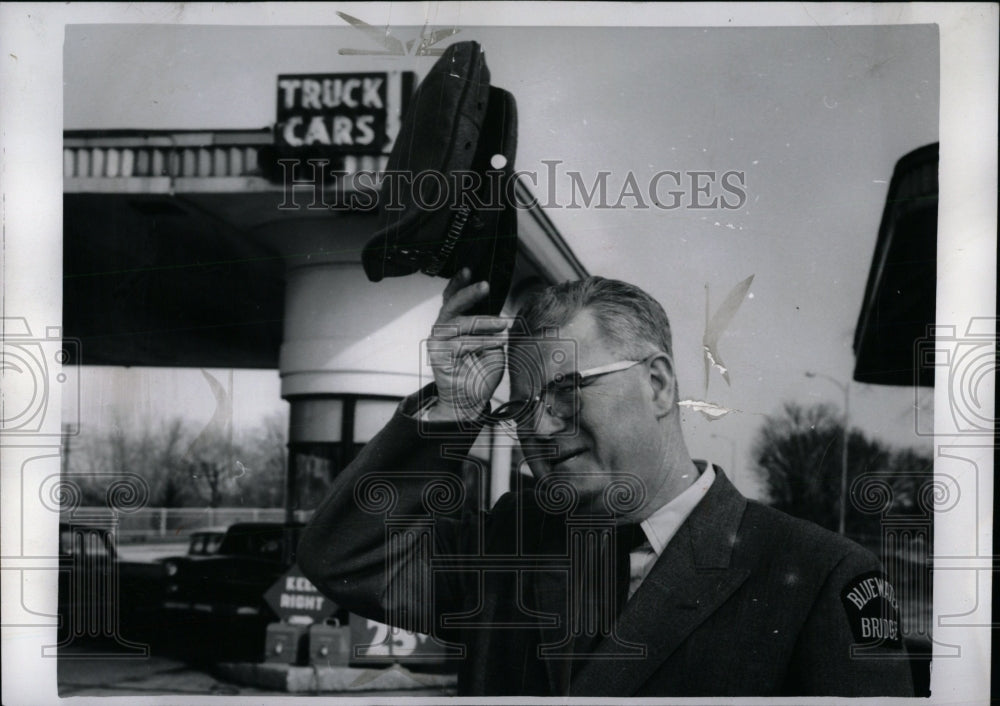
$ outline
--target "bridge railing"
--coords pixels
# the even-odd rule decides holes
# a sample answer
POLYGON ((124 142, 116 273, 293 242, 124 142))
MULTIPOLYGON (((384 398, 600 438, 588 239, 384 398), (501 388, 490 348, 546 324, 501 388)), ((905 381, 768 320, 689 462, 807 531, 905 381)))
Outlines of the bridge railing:
MULTIPOLYGON (((117 541, 121 543, 152 541, 185 541, 192 531, 208 528, 224 528, 236 522, 284 522, 286 510, 279 508, 242 507, 194 508, 142 507, 127 514, 118 514, 115 532, 117 541)), ((103 514, 111 514, 107 507, 81 508, 74 513, 96 516, 103 514)), ((305 521, 310 513, 296 512, 296 520, 305 521)))

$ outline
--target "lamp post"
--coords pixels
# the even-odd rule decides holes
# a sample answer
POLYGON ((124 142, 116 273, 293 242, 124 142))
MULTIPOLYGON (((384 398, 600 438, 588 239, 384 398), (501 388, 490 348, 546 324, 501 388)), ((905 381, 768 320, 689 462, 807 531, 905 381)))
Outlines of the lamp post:
POLYGON ((808 371, 804 374, 808 378, 822 378, 828 380, 844 392, 843 413, 843 423, 842 458, 839 521, 839 534, 845 535, 847 496, 848 464, 849 420, 849 399, 850 387, 849 382, 845 384, 826 374, 808 371))
POLYGON ((712 433, 710 438, 720 439, 728 442, 731 447, 731 461, 730 472, 732 475, 734 485, 736 481, 736 442, 731 438, 720 434, 712 433))

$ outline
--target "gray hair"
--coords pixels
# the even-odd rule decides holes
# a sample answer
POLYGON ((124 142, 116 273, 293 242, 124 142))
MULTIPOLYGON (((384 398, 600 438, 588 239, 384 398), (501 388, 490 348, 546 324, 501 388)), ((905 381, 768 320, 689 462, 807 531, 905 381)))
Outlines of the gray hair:
POLYGON ((660 350, 672 357, 672 344, 670 324, 663 307, 642 289, 622 281, 592 276, 584 279, 556 284, 531 295, 519 310, 517 317, 530 335, 537 335, 547 328, 563 326, 584 309, 591 311, 603 335, 623 354, 638 361, 660 350))

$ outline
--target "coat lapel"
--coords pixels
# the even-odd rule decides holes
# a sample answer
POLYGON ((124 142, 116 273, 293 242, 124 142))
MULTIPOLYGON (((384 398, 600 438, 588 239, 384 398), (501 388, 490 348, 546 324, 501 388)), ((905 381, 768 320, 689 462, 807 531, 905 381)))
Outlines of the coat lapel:
POLYGON ((699 625, 721 605, 748 578, 749 570, 730 568, 730 556, 747 502, 716 466, 716 478, 708 492, 674 536, 620 616, 616 634, 621 641, 643 644, 647 647, 646 658, 603 660, 600 655, 612 652, 613 642, 605 638, 595 649, 595 658, 582 668, 571 686, 570 694, 593 696, 628 696, 633 694, 699 625))
MULTIPOLYGON (((537 609, 544 614, 558 616, 558 622, 554 629, 546 629, 541 632, 547 637, 536 646, 536 650, 540 650, 542 645, 550 642, 550 638, 567 633, 569 628, 567 611, 568 581, 568 572, 545 570, 536 573, 536 578, 533 582, 537 609)), ((569 684, 571 663, 567 660, 536 655, 544 664, 548 678, 550 694, 557 695, 565 694, 569 684)))
POLYGON ((534 645, 535 657, 543 663, 547 675, 550 694, 559 695, 567 693, 571 666, 569 661, 556 658, 545 658, 536 653, 542 646, 556 641, 569 630, 568 604, 569 572, 565 564, 567 553, 565 517, 551 516, 538 512, 536 516, 539 522, 534 539, 538 542, 532 547, 535 558, 530 580, 533 602, 531 608, 542 623, 539 634, 539 642, 534 645))

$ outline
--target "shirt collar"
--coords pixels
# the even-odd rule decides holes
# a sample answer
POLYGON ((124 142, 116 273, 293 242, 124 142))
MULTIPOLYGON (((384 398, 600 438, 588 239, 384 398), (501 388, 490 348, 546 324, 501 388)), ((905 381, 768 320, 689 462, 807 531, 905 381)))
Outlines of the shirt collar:
POLYGON ((708 491, 715 479, 716 475, 713 465, 709 463, 696 481, 675 498, 657 510, 649 517, 641 522, 641 526, 646 537, 657 556, 661 555, 670 540, 708 491))

